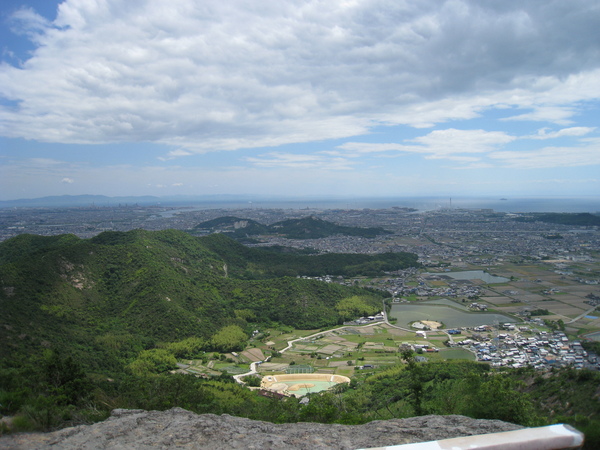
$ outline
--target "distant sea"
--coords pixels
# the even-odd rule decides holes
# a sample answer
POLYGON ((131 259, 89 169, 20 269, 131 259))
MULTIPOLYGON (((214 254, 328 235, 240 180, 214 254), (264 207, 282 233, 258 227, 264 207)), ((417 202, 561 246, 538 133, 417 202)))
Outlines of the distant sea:
POLYGON ((85 196, 59 196, 20 200, 0 201, 0 208, 17 208, 21 207, 40 208, 75 207, 116 207, 137 205, 152 206, 169 206, 199 209, 270 209, 274 208, 289 209, 388 209, 394 207, 413 208, 420 211, 427 211, 443 209, 489 209, 499 212, 560 212, 575 213, 579 212, 600 213, 600 197, 441 197, 342 198, 310 197, 282 198, 271 198, 248 195, 242 196, 227 195, 219 196, 136 197, 85 196))
MULTIPOLYGON (((575 213, 579 212, 600 213, 600 197, 576 198, 503 198, 431 197, 410 198, 383 198, 341 199, 321 200, 313 199, 281 201, 274 200, 239 203, 237 207, 254 208, 285 208, 300 209, 304 208, 325 209, 386 209, 394 207, 401 207, 412 208, 422 211, 442 209, 491 209, 498 212, 556 212, 575 213)), ((222 207, 233 208, 232 204, 237 202, 232 202, 228 204, 222 204, 222 207)))

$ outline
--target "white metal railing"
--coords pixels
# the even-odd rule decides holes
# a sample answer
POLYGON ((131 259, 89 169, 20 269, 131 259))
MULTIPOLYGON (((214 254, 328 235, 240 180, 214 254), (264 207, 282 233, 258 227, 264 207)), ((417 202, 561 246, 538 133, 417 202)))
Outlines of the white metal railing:
POLYGON ((466 436, 435 441, 373 448, 367 450, 549 450, 578 449, 583 445, 584 435, 568 425, 559 424, 544 427, 528 428, 512 431, 470 436, 466 436))

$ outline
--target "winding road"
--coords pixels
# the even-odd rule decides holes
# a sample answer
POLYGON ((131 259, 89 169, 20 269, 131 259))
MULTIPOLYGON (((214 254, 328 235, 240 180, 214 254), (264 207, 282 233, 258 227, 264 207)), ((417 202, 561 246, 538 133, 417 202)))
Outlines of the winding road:
MULTIPOLYGON (((283 349, 278 352, 283 353, 292 348, 295 342, 304 340, 309 339, 335 331, 347 328, 355 328, 359 326, 350 326, 346 325, 341 327, 315 333, 314 334, 299 338, 288 341, 288 345, 283 349)), ((246 384, 243 380, 244 377, 254 375, 258 375, 256 368, 258 362, 253 362, 250 366, 250 371, 246 373, 232 376, 235 381, 241 384, 246 384)), ((378 322, 372 323, 365 325, 359 327, 367 327, 377 325, 383 322, 379 321, 378 322)), ((384 322, 389 324, 386 317, 384 322)), ((271 358, 268 356, 265 361, 267 361, 271 358)))
MULTIPOLYGON (((292 348, 296 342, 312 338, 346 328, 369 327, 384 323, 391 327, 410 332, 415 331, 409 329, 403 328, 389 323, 385 309, 385 305, 384 304, 383 315, 385 320, 371 323, 364 325, 346 325, 328 330, 315 333, 314 334, 288 341, 288 345, 278 353, 283 353, 292 348)), ((242 378, 253 375, 258 375, 256 368, 259 362, 253 362, 250 366, 250 371, 246 373, 232 376, 238 384, 245 384, 242 378)), ((266 360, 267 362, 270 358, 270 355, 266 360)), ((452 340, 451 336, 449 335, 450 340, 452 340)))

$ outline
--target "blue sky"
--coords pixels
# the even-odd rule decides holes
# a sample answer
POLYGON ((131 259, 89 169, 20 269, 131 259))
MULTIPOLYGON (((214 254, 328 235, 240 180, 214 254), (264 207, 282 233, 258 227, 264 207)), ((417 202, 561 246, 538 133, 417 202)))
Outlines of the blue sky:
POLYGON ((546 1, 416 0, 247 1, 243 0, 3 0, 0 8, 0 200, 69 194, 138 195, 243 195, 380 197, 401 196, 599 196, 600 190, 600 4, 595 0, 546 1))

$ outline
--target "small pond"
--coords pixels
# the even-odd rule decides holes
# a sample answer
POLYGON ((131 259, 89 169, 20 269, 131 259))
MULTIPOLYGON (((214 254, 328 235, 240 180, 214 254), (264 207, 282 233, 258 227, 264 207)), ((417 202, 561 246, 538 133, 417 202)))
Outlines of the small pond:
POLYGON ((449 277, 458 280, 471 280, 478 279, 488 284, 501 283, 505 283, 511 281, 508 278, 492 275, 482 270, 474 270, 470 271, 453 272, 433 273, 429 273, 426 275, 435 275, 443 277, 449 277))

